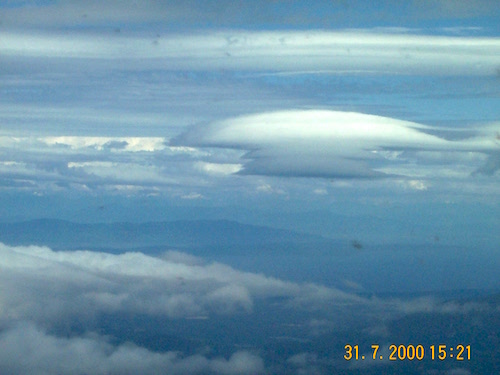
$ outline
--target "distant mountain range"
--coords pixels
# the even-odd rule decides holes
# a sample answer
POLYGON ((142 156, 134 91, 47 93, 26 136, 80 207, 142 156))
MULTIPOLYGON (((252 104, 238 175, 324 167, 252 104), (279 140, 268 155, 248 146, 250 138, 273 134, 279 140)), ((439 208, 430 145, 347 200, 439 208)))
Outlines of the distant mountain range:
POLYGON ((234 221, 222 220, 177 221, 136 223, 112 223, 88 224, 52 219, 39 219, 13 223, 0 223, 0 242, 10 245, 40 245, 48 246, 54 249, 78 249, 122 251, 133 249, 162 247, 175 248, 237 247, 258 246, 277 244, 291 244, 320 243, 325 244, 333 241, 319 236, 305 234, 293 231, 253 225, 242 224, 234 221))

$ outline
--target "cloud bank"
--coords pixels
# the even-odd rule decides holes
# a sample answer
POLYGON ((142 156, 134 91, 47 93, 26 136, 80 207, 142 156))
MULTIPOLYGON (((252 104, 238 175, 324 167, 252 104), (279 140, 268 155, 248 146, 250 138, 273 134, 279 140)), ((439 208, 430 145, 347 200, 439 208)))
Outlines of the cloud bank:
POLYGON ((260 374, 265 372, 263 359, 249 350, 236 350, 227 358, 198 354, 184 355, 178 352, 156 352, 131 342, 117 343, 110 338, 93 332, 99 328, 98 317, 103 314, 137 314, 161 319, 162 324, 173 324, 180 319, 209 319, 237 314, 250 314, 256 300, 279 298, 291 306, 299 307, 328 305, 332 303, 363 305, 367 302, 358 297, 316 285, 300 285, 250 273, 241 272, 220 264, 206 264, 198 258, 176 252, 166 252, 162 258, 155 258, 139 253, 116 255, 83 251, 69 252, 57 252, 41 247, 10 247, 0 244, 0 346, 4 348, 0 354, 0 373, 5 374, 152 374, 260 374), (73 331, 67 327, 77 320, 86 328, 84 332, 73 331))
POLYGON ((296 305, 311 302, 322 303, 326 300, 333 301, 339 299, 345 302, 363 303, 363 299, 316 285, 301 285, 290 283, 256 274, 240 272, 222 264, 193 263, 193 258, 180 257, 177 253, 166 253, 163 259, 150 257, 141 253, 129 253, 118 255, 85 251, 69 252, 55 252, 47 248, 33 247, 13 247, 2 246, 2 283, 8 292, 2 297, 2 316, 11 319, 30 319, 56 323, 62 317, 81 313, 118 312, 131 311, 136 313, 157 314, 172 318, 183 318, 194 316, 229 314, 236 312, 251 312, 255 301, 260 299, 280 297, 289 299, 289 303, 296 305))

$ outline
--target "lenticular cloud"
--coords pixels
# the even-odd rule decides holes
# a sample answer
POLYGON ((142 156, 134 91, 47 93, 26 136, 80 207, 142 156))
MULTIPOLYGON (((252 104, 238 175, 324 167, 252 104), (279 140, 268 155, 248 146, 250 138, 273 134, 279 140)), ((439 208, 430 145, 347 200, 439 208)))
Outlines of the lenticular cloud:
POLYGON ((194 127, 172 140, 173 144, 201 147, 215 147, 248 150, 243 157, 246 161, 240 174, 338 178, 373 178, 391 175, 390 164, 396 162, 403 162, 395 152, 436 151, 465 152, 474 151, 487 153, 499 149, 498 141, 493 137, 475 138, 462 141, 453 141, 433 135, 432 132, 438 129, 412 122, 379 116, 358 113, 323 110, 290 110, 243 116, 216 122, 207 125, 194 127))

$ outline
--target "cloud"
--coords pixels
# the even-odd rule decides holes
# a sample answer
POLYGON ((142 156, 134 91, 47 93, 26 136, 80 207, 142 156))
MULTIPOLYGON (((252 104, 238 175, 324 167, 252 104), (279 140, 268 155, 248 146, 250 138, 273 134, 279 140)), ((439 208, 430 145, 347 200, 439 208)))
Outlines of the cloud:
MULTIPOLYGON (((214 321, 237 314, 240 318, 252 314, 255 305, 268 301, 280 301, 285 310, 296 309, 314 311, 333 304, 341 310, 347 305, 366 306, 368 300, 336 290, 312 284, 297 284, 237 270, 219 263, 207 263, 199 258, 173 251, 167 252, 158 258, 139 253, 128 253, 117 255, 84 251, 54 251, 44 247, 11 247, 0 244, 0 346, 6 348, 0 355, 0 373, 5 374, 33 373, 44 374, 67 374, 80 373, 103 374, 153 374, 165 372, 171 374, 249 374, 264 373, 264 361, 253 352, 236 350, 226 357, 191 354, 186 356, 178 352, 159 352, 132 342, 118 342, 112 337, 97 334, 103 327, 99 317, 106 316, 123 317, 130 316, 147 317, 166 326, 183 320, 187 322, 214 321), (84 330, 71 328, 75 323, 84 330)), ((132 329, 128 326, 120 328, 126 332, 132 329)), ((198 337, 197 342, 206 338, 198 337)))
MULTIPOLYGON (((352 179, 374 179, 384 177, 399 176, 398 186, 407 190, 424 191, 441 185, 432 183, 429 179, 454 180, 483 175, 495 176, 499 166, 498 157, 500 146, 497 135, 498 124, 467 131, 469 138, 464 139, 461 131, 434 128, 411 122, 360 113, 323 110, 286 110, 236 117, 191 127, 174 138, 126 136, 77 136, 73 135, 43 136, 0 136, 0 173, 3 189, 21 189, 29 191, 104 191, 122 194, 168 193, 177 198, 213 198, 212 192, 223 184, 239 191, 248 189, 235 175, 246 176, 250 175, 352 179)), ((258 192, 272 192, 287 196, 290 192, 289 186, 271 184, 269 180, 253 181, 258 192)), ((325 191, 316 188, 315 194, 320 195, 325 191)))
MULTIPOLYGON (((90 373, 95 374, 159 373, 186 374, 208 373, 227 374, 265 373, 264 362, 255 352, 236 348, 222 357, 218 352, 211 356, 193 353, 154 350, 127 334, 139 327, 131 327, 127 320, 131 316, 145 322, 149 319, 161 329, 171 326, 195 325, 203 321, 203 327, 227 321, 252 322, 261 315, 263 307, 273 312, 272 320, 265 318, 260 324, 268 324, 276 319, 283 322, 270 328, 278 334, 285 329, 288 335, 291 329, 283 324, 298 312, 328 318, 338 327, 349 321, 368 324, 373 320, 365 314, 380 310, 383 305, 349 293, 315 284, 298 284, 253 273, 240 271, 219 263, 209 263, 190 255, 170 250, 157 258, 140 253, 109 254, 85 251, 54 251, 45 247, 11 247, 0 244, 0 346, 8 348, 0 354, 0 373, 5 374, 31 373, 50 374, 90 373), (102 318, 107 316, 113 317, 113 326, 117 326, 128 340, 119 340, 108 332, 102 318)), ((205 333, 196 338, 196 343, 214 339, 205 333)), ((296 325, 296 335, 304 335, 301 324, 296 325)))
MULTIPOLYGON (((499 308, 485 303, 459 303, 428 298, 402 300, 366 298, 317 284, 294 283, 249 272, 243 272, 219 263, 208 263, 199 258, 176 251, 168 251, 157 258, 141 253, 110 254, 85 251, 54 251, 45 247, 11 247, 0 244, 0 346, 6 348, 0 354, 0 373, 5 374, 33 373, 48 374, 64 374, 85 373, 97 374, 158 373, 164 371, 174 374, 228 374, 265 373, 265 363, 255 350, 269 342, 269 337, 286 337, 303 342, 313 342, 346 327, 364 332, 371 327, 385 326, 393 319, 411 314, 430 313, 449 314, 493 313, 499 308), (136 330, 145 329, 146 334, 175 334, 176 326, 184 336, 197 331, 191 352, 175 351, 170 347, 162 349, 149 345, 136 330), (223 353, 206 351, 205 345, 214 341, 212 325, 226 335, 238 335, 230 341, 241 343, 248 351, 234 345, 223 353), (249 337, 247 324, 256 329, 249 337)), ((290 352, 281 365, 290 367, 298 373, 320 370, 326 363, 312 354, 307 353, 290 352)), ((215 348, 227 345, 225 340, 215 348)), ((381 329, 373 330, 379 336, 381 329)))
MULTIPOLYGON (((372 178, 390 176, 392 165, 397 167, 397 174, 412 176, 415 163, 407 163, 401 153, 410 152, 497 152, 500 146, 498 140, 491 135, 462 140, 450 140, 430 134, 434 129, 420 124, 384 117, 359 113, 322 110, 288 110, 282 111, 243 116, 192 128, 172 140, 172 144, 199 147, 213 147, 239 149, 249 151, 243 156, 244 164, 240 174, 310 177, 341 178, 372 178)), ((413 178, 407 185, 412 188, 422 190, 426 188, 425 183, 413 178)))
MULTIPOLYGON (((3 44, 0 60, 13 69, 2 76, 2 83, 12 95, 1 106, 2 134, 17 140, 0 149, 2 163, 19 163, 0 165, 1 189, 35 190, 39 192, 102 191, 123 194, 163 193, 178 198, 194 192, 210 200, 218 194, 215 188, 230 182, 236 195, 245 190, 249 178, 236 180, 232 174, 248 175, 359 178, 369 179, 394 175, 411 175, 412 180, 422 181, 430 174, 445 176, 443 169, 430 169, 419 157, 409 172, 407 155, 385 148, 354 155, 320 149, 312 150, 308 145, 280 143, 249 149, 245 160, 236 158, 237 149, 230 156, 228 149, 214 151, 165 147, 165 141, 183 131, 187 125, 211 122, 245 113, 268 113, 272 109, 326 105, 308 92, 316 83, 298 94, 286 87, 297 78, 268 77, 276 74, 305 75, 317 81, 335 81, 336 91, 357 96, 361 107, 366 107, 366 98, 386 88, 379 74, 463 75, 489 75, 499 67, 490 61, 498 48, 496 39, 419 35, 417 30, 285 31, 258 31, 232 30, 165 34, 153 45, 151 38, 140 32, 103 34, 81 31, 63 32, 55 30, 44 32, 28 29, 21 32, 6 27, 1 36, 3 44), (353 93, 350 81, 358 74, 372 76, 365 82, 362 76, 353 93), (346 81, 330 74, 347 74, 346 81), (374 85, 370 84, 372 78, 380 82, 374 85)), ((499 165, 496 154, 488 154, 490 164, 467 162, 466 168, 450 168, 445 173, 459 173, 461 178, 475 171, 479 174, 495 174, 499 165)), ((107 3, 100 8, 94 3, 88 6, 97 14, 99 9, 109 12, 116 6, 116 15, 134 13, 125 5, 107 3)), ((44 10, 58 9, 67 15, 84 6, 72 2, 67 5, 50 5, 44 10)), ((142 12, 148 8, 154 20, 161 4, 147 3, 137 16, 138 21, 149 19, 142 12)), ((409 94, 405 88, 390 95, 409 94)), ((330 85, 323 82, 319 91, 327 89, 330 85)), ((23 8, 17 11, 30 13, 32 9, 23 8)))
POLYGON ((135 36, 108 35, 104 38, 97 38, 93 35, 79 34, 68 35, 56 33, 30 33, 4 32, 0 33, 3 42, 2 57, 6 62, 19 61, 32 61, 43 58, 46 64, 56 64, 60 69, 67 70, 66 66, 70 60, 81 69, 115 69, 119 60, 121 68, 135 69, 156 68, 172 70, 185 70, 202 71, 220 69, 240 71, 329 73, 338 74, 403 74, 493 76, 497 74, 498 62, 495 57, 500 53, 500 42, 496 38, 478 37, 454 37, 381 32, 377 30, 352 31, 248 31, 210 32, 189 35, 181 34, 164 36, 156 43, 152 43, 150 38, 135 36))
POLYGON ((84 26, 104 29, 119 32, 121 27, 128 28, 145 24, 177 24, 178 28, 183 22, 195 26, 203 19, 215 21, 221 17, 220 10, 231 6, 232 2, 224 2, 217 6, 191 1, 180 3, 173 1, 158 1, 144 0, 139 3, 132 0, 124 0, 120 1, 112 0, 100 1, 90 0, 83 3, 72 0, 68 0, 62 3, 47 2, 42 4, 31 4, 27 6, 21 2, 16 6, 5 7, 1 10, 6 13, 5 24, 9 26, 15 26, 24 25, 31 28, 57 29, 64 28, 76 28, 84 26))
POLYGON ((127 253, 119 255, 86 251, 57 252, 41 247, 11 247, 0 245, 0 251, 2 256, 0 280, 9 292, 2 296, 1 318, 14 319, 29 319, 40 322, 55 324, 66 316, 85 314, 83 318, 103 312, 131 312, 162 315, 173 318, 212 314, 217 315, 251 311, 256 301, 279 297, 287 299, 290 305, 305 306, 309 303, 322 304, 325 300, 345 303, 366 304, 364 299, 336 290, 312 284, 296 284, 256 274, 238 271, 222 264, 193 262, 193 258, 169 252, 161 258, 156 258, 140 253, 127 253))
POLYGON ((201 166, 192 163, 191 159, 203 157, 204 152, 189 147, 170 147, 165 144, 165 139, 158 137, 112 137, 78 136, 19 137, 11 136, 0 136, 0 174, 5 181, 10 181, 5 188, 25 185, 27 189, 58 190, 67 187, 77 189, 97 189, 114 190, 126 186, 140 190, 164 189, 168 186, 190 185, 190 189, 197 185, 202 185, 202 177, 208 175, 223 176, 232 171, 237 170, 237 166, 221 163, 206 163, 201 166))
POLYGON ((204 198, 202 194, 194 192, 192 192, 190 193, 181 195, 181 199, 192 200, 202 199, 204 198))
POLYGON ((79 337, 59 337, 52 335, 28 322, 20 322, 13 327, 0 332, 0 345, 3 349, 0 354, 0 371, 5 375, 36 373, 41 375, 60 374, 124 375, 129 374, 156 374, 165 373, 177 375, 184 374, 264 374, 264 362, 260 357, 247 351, 238 351, 231 355, 229 359, 219 357, 209 358, 201 355, 183 356, 177 352, 154 352, 130 343, 114 345, 107 338, 94 334, 89 334, 79 337))
POLYGON ((402 180, 401 182, 402 186, 408 189, 413 190, 421 191, 423 190, 427 190, 429 186, 428 185, 425 181, 419 180, 402 180))
MULTIPOLYGON (((95 148, 97 150, 108 150, 117 152, 122 151, 138 152, 143 151, 151 152, 161 150, 166 148, 164 139, 159 137, 109 137, 75 136, 57 136, 53 137, 40 137, 35 140, 48 146, 54 146, 67 147, 74 150, 81 149, 95 148)), ((17 138, 18 142, 21 141, 21 138, 17 138)))
POLYGON ((212 163, 199 161, 195 163, 195 168, 196 168, 205 173, 210 174, 221 175, 225 175, 232 174, 238 172, 241 168, 241 164, 232 164, 212 163))
POLYGON ((393 303, 396 310, 401 312, 405 315, 424 313, 452 314, 462 314, 464 315, 481 312, 488 313, 494 313, 497 307, 484 302, 462 302, 450 301, 444 302, 432 297, 420 297, 406 300, 400 300, 386 301, 386 303, 393 303))

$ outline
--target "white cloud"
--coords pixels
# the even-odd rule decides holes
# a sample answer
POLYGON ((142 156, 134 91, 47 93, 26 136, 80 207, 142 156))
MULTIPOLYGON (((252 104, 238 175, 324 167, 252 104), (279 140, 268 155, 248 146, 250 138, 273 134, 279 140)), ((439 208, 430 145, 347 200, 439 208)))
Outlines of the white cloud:
POLYGON ((328 191, 324 188, 317 188, 313 190, 313 193, 317 195, 328 195, 328 191))
POLYGON ((12 186, 18 186, 20 182, 28 181, 33 189, 52 190, 66 186, 84 186, 88 189, 122 190, 126 189, 145 190, 164 189, 168 186, 188 185, 191 187, 204 184, 201 179, 207 175, 223 175, 237 170, 237 166, 223 163, 206 163, 205 168, 210 172, 203 171, 194 164, 204 153, 189 147, 170 147, 165 144, 165 139, 160 137, 116 137, 70 136, 23 137, 1 136, 0 141, 0 173, 3 179, 11 182, 12 186))
MULTIPOLYGON (((351 112, 343 112, 323 110, 290 110, 244 116, 211 123, 207 126, 192 128, 173 140, 174 144, 203 147, 217 147, 249 150, 247 154, 243 156, 244 164, 241 174, 342 178, 371 178, 399 174, 411 176, 415 174, 415 161, 402 157, 402 152, 413 152, 412 157, 418 157, 415 151, 445 152, 464 153, 468 155, 479 153, 498 153, 500 146, 495 136, 490 134, 463 140, 449 140, 430 134, 438 129, 411 122, 384 117, 351 112)), ((408 186, 415 189, 425 189, 426 185, 415 178, 409 182, 408 186)), ((455 162, 457 158, 442 161, 455 162)), ((463 158, 470 163, 470 157, 463 158)))
POLYGON ((343 285, 350 290, 361 291, 365 290, 364 289, 364 287, 360 284, 352 280, 347 279, 343 279, 341 280, 343 285))
POLYGON ((410 190, 423 191, 427 190, 429 187, 429 183, 423 180, 417 180, 411 179, 413 180, 401 180, 400 183, 403 187, 410 190))
POLYGON ((108 375, 145 374, 143 375, 165 373, 177 375, 186 374, 223 374, 228 375, 265 373, 264 364, 261 358, 247 351, 237 351, 228 359, 218 357, 212 359, 199 355, 195 355, 184 357, 178 352, 154 352, 130 343, 115 345, 111 344, 107 338, 94 334, 89 334, 79 337, 59 337, 49 334, 31 323, 27 322, 20 322, 13 327, 0 332, 0 345, 3 349, 0 353, 0 370, 3 375, 25 374, 34 373, 42 375, 59 374, 63 375, 76 374, 108 375))
POLYGON ((220 374, 253 374, 265 372, 262 358, 247 351, 236 351, 227 359, 218 357, 210 358, 199 355, 184 356, 177 352, 155 352, 132 343, 116 344, 110 338, 90 332, 98 326, 98 317, 104 314, 150 316, 165 322, 181 319, 188 321, 209 321, 235 314, 251 315, 255 304, 265 302, 269 297, 272 304, 278 299, 286 311, 299 309, 316 313, 324 309, 337 311, 338 315, 347 307, 357 306, 357 312, 365 308, 372 309, 368 300, 336 290, 313 284, 298 284, 247 272, 242 272, 218 263, 205 263, 201 259, 178 252, 168 252, 158 258, 139 253, 112 254, 82 251, 54 251, 44 247, 10 247, 0 243, 0 346, 6 348, 0 354, 0 373, 5 374, 36 373, 41 374, 69 374, 80 373, 103 374, 153 374, 166 372, 173 374, 215 373, 220 374), (85 327, 87 333, 73 332, 68 328, 74 320, 85 327))
POLYGON ((356 31, 309 31, 305 32, 291 31, 260 31, 208 32, 204 34, 186 35, 173 35, 162 37, 158 43, 152 43, 150 38, 109 35, 105 38, 97 38, 83 34, 69 36, 62 34, 26 34, 2 32, 0 36, 3 42, 3 56, 27 59, 45 57, 56 59, 98 60, 91 63, 92 67, 113 67, 116 60, 129 67, 151 65, 171 69, 190 69, 194 70, 225 69, 259 71, 308 72, 355 73, 464 75, 495 75, 498 64, 496 57, 500 52, 500 40, 493 38, 472 38, 386 33, 370 30, 356 31))
MULTIPOLYGON (((157 133, 150 137, 145 136, 151 134, 151 130, 163 126, 167 123, 187 123, 181 116, 170 113, 151 111, 141 109, 108 107, 104 109, 97 109, 92 106, 82 107, 80 103, 59 103, 55 94, 50 96, 51 100, 50 104, 44 103, 45 97, 40 97, 38 102, 32 103, 26 100, 16 101, 15 103, 5 102, 0 103, 0 108, 3 122, 15 126, 2 128, 0 134, 8 136, 15 134, 23 138, 29 135, 33 138, 38 135, 42 136, 70 136, 69 139, 77 135, 124 137, 130 136, 138 138, 159 138, 165 134, 157 133), (30 125, 27 132, 18 129, 25 129, 26 124, 30 125), (59 127, 60 131, 53 131, 59 127), (136 128, 140 125, 140 129, 136 128)), ((97 80, 92 82, 96 90, 91 95, 97 97, 88 100, 95 99, 97 104, 105 100, 106 94, 116 99, 119 93, 131 89, 122 87, 117 81, 106 80, 105 82, 97 80), (109 85, 105 90, 100 88, 100 84, 109 85)), ((13 82, 9 82, 8 76, 1 76, 2 84, 9 87, 14 93, 26 87, 39 87, 37 75, 30 71, 26 74, 25 82, 19 82, 19 79, 13 79, 13 82)), ((53 91, 57 91, 61 79, 67 80, 69 85, 80 84, 78 75, 73 72, 63 77, 41 74, 46 80, 42 87, 54 87, 53 91)), ((79 140, 75 137, 73 141, 79 140)), ((80 85, 79 90, 83 89, 80 85)))
POLYGON ((261 183, 256 187, 256 191, 260 193, 273 194, 286 195, 287 193, 286 191, 280 188, 274 187, 271 185, 267 183, 261 183))
POLYGON ((190 193, 181 195, 181 199, 194 200, 199 199, 203 199, 204 197, 202 194, 194 192, 192 192, 190 193))
POLYGON ((97 1, 91 0, 84 3, 77 1, 68 0, 62 3, 54 3, 48 2, 37 4, 32 3, 28 5, 21 3, 16 6, 1 9, 9 15, 7 25, 25 25, 28 27, 59 27, 61 26, 72 27, 83 25, 108 25, 112 23, 127 21, 131 22, 150 21, 168 18, 173 15, 160 11, 164 8, 157 2, 144 0, 140 4, 135 1, 128 0, 118 1, 111 0, 103 1, 97 1))
POLYGON ((244 351, 240 351, 232 355, 229 360, 219 359, 213 360, 210 364, 210 369, 215 373, 224 375, 237 374, 255 374, 264 373, 264 367, 262 359, 254 355, 244 351))
POLYGON ((153 165, 145 165, 141 163, 133 162, 121 162, 97 161, 96 162, 68 163, 68 168, 79 170, 95 178, 100 179, 102 184, 113 185, 114 187, 123 186, 130 186, 135 188, 139 188, 157 184, 158 185, 171 184, 175 183, 175 179, 162 176, 162 170, 159 166, 153 165))
POLYGON ((55 323, 62 317, 73 314, 78 315, 80 310, 88 313, 133 311, 151 314, 162 314, 169 317, 183 317, 207 314, 223 314, 236 311, 251 311, 255 301, 275 297, 289 298, 290 303, 306 306, 310 303, 320 303, 337 300, 346 303, 367 303, 362 299, 340 291, 311 284, 300 285, 256 274, 238 271, 219 263, 205 264, 194 262, 192 257, 167 255, 161 258, 156 258, 139 253, 128 253, 117 255, 85 251, 65 252, 55 252, 47 248, 37 247, 11 247, 0 245, 2 259, 0 263, 0 279, 8 291, 2 298, 1 318, 16 319, 31 319, 55 323))
MULTIPOLYGON (((495 307, 487 303, 479 302, 465 302, 461 303, 453 301, 443 302, 437 299, 430 297, 421 297, 408 300, 394 300, 392 301, 397 310, 405 314, 426 313, 455 314, 469 314, 475 312, 491 312, 495 311, 495 307)), ((390 301, 386 301, 387 303, 391 303, 390 301)))
POLYGON ((99 137, 77 136, 58 136, 54 137, 46 137, 38 138, 37 141, 47 144, 49 146, 66 146, 72 149, 89 148, 94 148, 97 150, 103 150, 108 149, 112 151, 125 151, 136 152, 143 151, 152 152, 165 149, 166 148, 164 138, 156 137, 99 137))
POLYGON ((205 162, 199 161, 194 164, 195 168, 208 174, 217 175, 227 175, 236 173, 241 170, 241 164, 222 164, 205 162))

